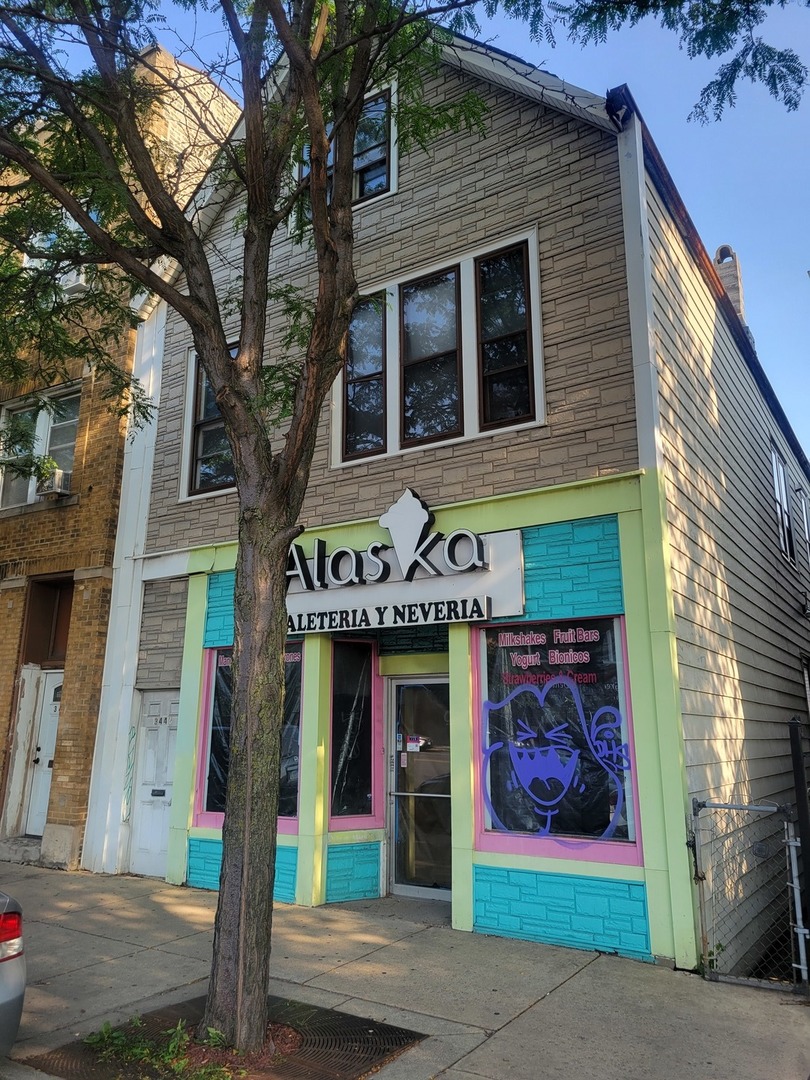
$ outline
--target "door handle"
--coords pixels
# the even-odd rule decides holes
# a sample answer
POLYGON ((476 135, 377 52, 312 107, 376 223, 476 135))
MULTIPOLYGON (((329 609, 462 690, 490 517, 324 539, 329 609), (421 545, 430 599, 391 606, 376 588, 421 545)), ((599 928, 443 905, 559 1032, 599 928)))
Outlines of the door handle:
POLYGON ((33 759, 32 760, 34 764, 39 764, 40 762, 40 758, 41 757, 37 756, 33 759))

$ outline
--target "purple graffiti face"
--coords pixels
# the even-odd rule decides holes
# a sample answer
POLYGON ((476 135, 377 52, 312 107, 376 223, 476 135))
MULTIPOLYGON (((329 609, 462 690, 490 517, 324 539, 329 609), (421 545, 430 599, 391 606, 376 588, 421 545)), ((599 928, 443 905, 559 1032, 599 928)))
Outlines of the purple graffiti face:
POLYGON ((569 750, 551 745, 540 747, 528 747, 519 743, 509 742, 508 747, 512 765, 517 781, 537 805, 545 809, 555 806, 565 795, 571 786, 576 772, 579 756, 579 750, 569 750))
POLYGON ((483 751, 482 782, 484 800, 494 828, 504 831, 529 831, 548 836, 566 797, 603 790, 611 818, 598 834, 607 839, 615 835, 624 811, 624 776, 630 767, 629 747, 621 738, 622 719, 616 707, 604 705, 586 719, 579 688, 574 680, 558 675, 540 689, 530 684, 518 687, 500 702, 488 701, 483 702, 484 741, 488 737, 492 715, 511 706, 516 712, 519 707, 525 719, 514 717, 518 732, 501 740, 496 737, 483 751), (576 722, 566 721, 544 731, 534 731, 529 717, 549 707, 546 700, 552 691, 567 693, 575 709, 576 722), (539 828, 532 828, 518 807, 516 814, 517 828, 510 829, 499 816, 498 807, 509 809, 510 800, 519 799, 521 791, 531 799, 539 828), (496 809, 490 790, 490 763, 498 763, 499 789, 496 809), (514 703, 524 694, 533 708, 522 708, 514 703), (509 762, 509 776, 505 775, 502 763, 506 754, 509 762), (575 736, 585 748, 575 748, 571 744, 575 736), (602 769, 601 780, 593 774, 596 767, 602 769))

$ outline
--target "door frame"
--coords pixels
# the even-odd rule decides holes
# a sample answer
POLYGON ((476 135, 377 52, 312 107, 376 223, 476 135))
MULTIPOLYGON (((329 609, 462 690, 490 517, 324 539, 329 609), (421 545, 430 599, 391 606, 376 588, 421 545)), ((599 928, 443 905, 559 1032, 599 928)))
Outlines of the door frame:
MULTIPOLYGON (((53 758, 49 758, 50 764, 44 767, 50 770, 49 776, 43 768, 41 775, 48 777, 47 791, 49 796, 45 799, 43 833, 28 833, 28 826, 32 811, 32 799, 35 793, 36 760, 40 755, 47 756, 46 751, 39 751, 39 745, 45 711, 52 703, 53 691, 49 691, 49 687, 58 685, 62 690, 64 686, 64 668, 41 669, 38 699, 32 727, 32 737, 28 761, 28 771, 25 795, 21 818, 22 836, 42 837, 47 822, 50 797, 53 781, 53 758)), ((60 718, 58 715, 54 728, 54 756, 58 739, 60 718)), ((60 714, 63 695, 59 695, 60 714)))
MULTIPOLYGON (((420 685, 434 683, 446 684, 450 689, 450 680, 448 672, 431 672, 422 674, 384 675, 383 711, 383 733, 386 765, 385 776, 385 799, 386 809, 385 818, 384 853, 382 873, 385 895, 395 895, 414 898, 440 900, 451 903, 452 890, 421 886, 397 884, 394 880, 396 869, 395 849, 397 800, 395 796, 396 758, 396 703, 397 687, 405 685, 420 685)), ((452 744, 452 725, 448 724, 448 735, 452 744)))

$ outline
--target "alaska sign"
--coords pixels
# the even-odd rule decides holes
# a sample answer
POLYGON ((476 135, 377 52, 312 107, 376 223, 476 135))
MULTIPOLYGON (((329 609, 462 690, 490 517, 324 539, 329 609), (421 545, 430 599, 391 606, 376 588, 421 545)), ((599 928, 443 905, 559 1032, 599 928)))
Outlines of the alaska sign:
POLYGON ((290 633, 347 631, 481 620, 524 612, 520 531, 484 534, 463 527, 445 535, 432 529, 436 518, 414 491, 408 489, 379 519, 380 525, 389 533, 391 544, 375 539, 363 550, 340 546, 329 551, 325 539, 315 538, 311 558, 298 543, 291 546, 288 567, 288 628, 290 633))

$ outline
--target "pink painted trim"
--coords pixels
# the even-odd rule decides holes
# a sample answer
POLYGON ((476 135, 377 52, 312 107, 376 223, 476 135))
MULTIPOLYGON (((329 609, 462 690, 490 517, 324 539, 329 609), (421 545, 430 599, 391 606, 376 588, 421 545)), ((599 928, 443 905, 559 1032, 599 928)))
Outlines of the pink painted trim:
MULTIPOLYGON (((633 817, 636 839, 632 841, 591 840, 573 837, 535 837, 522 834, 508 834, 495 830, 486 829, 482 786, 483 780, 480 763, 483 757, 482 709, 483 703, 482 680, 484 657, 483 640, 486 629, 496 629, 503 624, 490 624, 475 628, 473 635, 472 689, 474 714, 473 751, 475 757, 474 790, 475 851, 594 862, 618 865, 643 865, 638 806, 638 795, 635 777, 635 751, 630 703, 626 642, 623 616, 618 616, 623 662, 623 687, 626 705, 626 719, 631 756, 631 780, 633 795, 633 817)), ((555 620, 532 620, 532 622, 546 622, 555 620)))
POLYGON ((638 865, 643 865, 643 843, 637 775, 633 714, 631 694, 631 682, 629 676, 629 662, 627 646, 625 617, 619 617, 619 623, 624 677, 623 681, 626 706, 626 715, 628 738, 631 757, 631 786, 633 802, 633 821, 635 829, 635 843, 638 853, 638 865))
POLYGON ((216 649, 204 649, 202 658, 203 672, 198 721, 197 760, 196 778, 194 799, 193 826, 201 827, 222 828, 223 813, 211 813, 204 810, 204 799, 207 777, 207 765, 209 753, 211 720, 216 649))
MULTIPOLYGON (((372 813, 368 815, 344 816, 329 816, 329 832, 342 832, 367 829, 379 829, 384 827, 385 817, 384 781, 385 777, 383 731, 383 680, 379 673, 379 660, 376 643, 372 641, 372 666, 371 681, 372 703, 372 777, 371 781, 372 813)), ((330 704, 329 781, 326 797, 330 799, 330 810, 332 786, 331 765, 331 706, 330 704)), ((333 667, 330 676, 330 701, 333 700, 333 667)))
MULTIPOLYGON (((215 661, 218 648, 203 649, 203 674, 198 725, 197 756, 196 779, 192 820, 192 827, 217 829, 222 830, 225 815, 221 812, 211 812, 204 810, 204 799, 207 781, 207 766, 210 743, 211 720, 212 716, 215 661)), ((277 832, 281 834, 293 835, 298 833, 298 817, 278 817, 277 832)), ((303 647, 302 650, 302 694, 300 723, 303 723, 303 647)))

